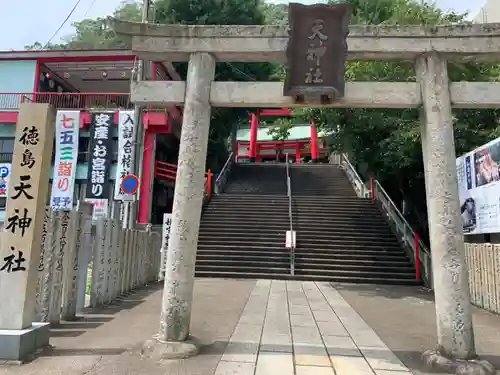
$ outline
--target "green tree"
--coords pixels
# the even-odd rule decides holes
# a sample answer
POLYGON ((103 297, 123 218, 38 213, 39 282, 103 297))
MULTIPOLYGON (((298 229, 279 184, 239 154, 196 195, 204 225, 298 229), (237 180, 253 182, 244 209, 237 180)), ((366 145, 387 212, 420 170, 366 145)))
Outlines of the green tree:
MULTIPOLYGON (((155 22, 166 24, 213 25, 221 24, 234 25, 255 25, 264 24, 266 20, 264 12, 265 8, 260 0, 160 0, 155 2, 155 22)), ((224 163, 228 156, 225 144, 233 126, 240 123, 249 121, 248 111, 254 109, 231 109, 213 108, 212 115, 207 164, 211 169, 217 171, 224 163)), ((275 69, 274 64, 258 63, 217 63, 216 68, 216 79, 220 81, 264 81, 269 80, 275 69)), ((176 64, 177 71, 184 77, 187 70, 187 63, 176 64)))
POLYGON ((272 139, 276 141, 284 141, 288 139, 290 135, 290 129, 294 126, 290 119, 286 118, 279 118, 273 122, 273 124, 269 127, 267 131, 268 135, 272 136, 272 139))

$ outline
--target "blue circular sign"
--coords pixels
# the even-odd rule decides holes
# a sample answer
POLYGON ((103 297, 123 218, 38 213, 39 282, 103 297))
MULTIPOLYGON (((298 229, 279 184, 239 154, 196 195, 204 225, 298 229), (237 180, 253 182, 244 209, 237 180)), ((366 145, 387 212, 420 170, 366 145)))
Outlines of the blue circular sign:
POLYGON ((1 166, 0 169, 0 178, 4 178, 8 176, 9 174, 9 167, 5 166, 1 166))
POLYGON ((139 182, 138 177, 132 174, 123 177, 121 187, 122 191, 126 194, 135 194, 137 191, 139 186, 139 182))

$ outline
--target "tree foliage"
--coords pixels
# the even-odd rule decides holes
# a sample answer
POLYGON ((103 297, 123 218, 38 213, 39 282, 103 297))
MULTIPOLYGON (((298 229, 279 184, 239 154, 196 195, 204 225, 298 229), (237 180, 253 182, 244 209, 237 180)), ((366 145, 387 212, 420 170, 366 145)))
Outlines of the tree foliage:
POLYGON ((284 141, 288 139, 290 135, 290 130, 293 125, 289 118, 280 118, 275 120, 272 125, 268 128, 267 133, 271 136, 274 141, 284 141))

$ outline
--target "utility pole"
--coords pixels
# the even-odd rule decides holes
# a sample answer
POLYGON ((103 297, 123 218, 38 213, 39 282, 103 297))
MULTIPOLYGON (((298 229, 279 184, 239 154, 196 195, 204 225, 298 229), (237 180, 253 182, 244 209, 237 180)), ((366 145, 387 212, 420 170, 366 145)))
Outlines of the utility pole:
MULTIPOLYGON (((141 182, 142 170, 142 165, 144 149, 144 128, 142 124, 142 107, 139 105, 134 105, 134 111, 135 115, 134 122, 136 127, 134 143, 135 141, 135 150, 133 158, 133 171, 141 182)), ((128 227, 133 228, 138 216, 138 197, 141 193, 142 187, 140 187, 134 203, 127 202, 128 208, 126 211, 128 218, 128 227)), ((145 70, 146 61, 142 60, 136 60, 137 64, 135 63, 134 70, 136 70, 135 79, 138 82, 144 80, 146 68, 145 70)), ((151 2, 151 0, 144 0, 142 10, 142 23, 149 23, 149 13, 151 2)))

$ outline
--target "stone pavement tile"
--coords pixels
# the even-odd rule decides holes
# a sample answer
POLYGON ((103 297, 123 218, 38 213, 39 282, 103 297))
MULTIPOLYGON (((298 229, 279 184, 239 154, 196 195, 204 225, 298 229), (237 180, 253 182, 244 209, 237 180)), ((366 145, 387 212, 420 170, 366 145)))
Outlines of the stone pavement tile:
POLYGON ((332 311, 332 308, 326 303, 310 303, 310 307, 313 312, 318 311, 332 311))
POLYGON ((230 362, 244 362, 255 363, 259 347, 259 343, 261 338, 262 328, 261 326, 242 324, 244 323, 238 323, 235 328, 235 329, 223 354, 222 360, 230 362))
POLYGON ((286 283, 287 290, 292 291, 302 291, 302 281, 291 280, 287 280, 286 283))
POLYGON ((321 336, 317 327, 300 327, 292 326, 292 338, 294 344, 305 344, 322 345, 323 343, 321 336))
POLYGON ((403 365, 403 364, 398 358, 388 347, 382 348, 365 348, 361 347, 360 350, 363 355, 367 361, 374 370, 401 371, 408 371, 407 367, 403 365))
POLYGON ((244 324, 258 326, 262 326, 264 322, 265 312, 259 313, 248 313, 244 312, 244 314, 240 317, 239 322, 239 323, 244 324))
POLYGON ((331 355, 330 358, 332 362, 334 370, 336 375, 374 375, 373 371, 369 365, 363 357, 349 357, 343 356, 331 355))
POLYGON ((295 344, 294 345, 294 357, 296 365, 313 366, 322 366, 331 367, 331 363, 328 354, 325 349, 326 348, 322 345, 295 344))
POLYGON ((351 336, 358 347, 363 348, 361 347, 374 348, 386 348, 386 345, 378 336, 373 330, 368 331, 362 330, 364 331, 348 330, 351 336))
POLYGON ((331 309, 328 311, 313 311, 313 313, 314 317, 317 322, 336 322, 339 320, 335 313, 331 309))
POLYGON ((288 353, 281 353, 261 352, 258 357, 255 375, 294 375, 294 368, 292 354, 288 353))
POLYGON ((235 341, 231 341, 227 346, 222 356, 221 360, 231 362, 242 362, 255 363, 259 349, 259 343, 239 342, 235 341))
POLYGON ((314 319, 312 314, 310 315, 290 315, 290 320, 291 326, 306 327, 316 327, 316 323, 314 319))
POLYGON ((220 361, 215 371, 214 375, 254 375, 255 369, 255 363, 233 362, 220 361))
POLYGON ((376 375, 409 375, 413 374, 408 370, 404 371, 400 371, 382 370, 374 370, 376 375))
POLYGON ((309 310, 309 303, 305 297, 305 296, 302 298, 297 298, 290 300, 289 301, 289 305, 295 307, 307 307, 309 310))
POLYGON ((350 336, 348 331, 347 331, 345 327, 340 324, 331 323, 327 322, 317 322, 320 332, 322 336, 346 336, 344 337, 350 336))
POLYGON ((312 317, 312 313, 307 303, 304 305, 289 305, 290 313, 292 315, 311 315, 312 317))
POLYGON ((260 346, 260 351, 275 352, 281 352, 292 353, 292 341, 290 333, 288 334, 264 334, 261 341, 260 346))
MULTIPOLYGON (((335 373, 332 367, 328 367, 308 366, 296 366, 296 375, 335 375, 335 373)), ((397 375, 399 374, 394 374, 397 375)))
POLYGON ((322 336, 329 335, 345 336, 349 336, 349 334, 346 329, 341 323, 340 321, 334 322, 326 322, 318 321, 317 324, 320 332, 322 336))
POLYGON ((361 357, 362 355, 360 351, 357 347, 351 337, 333 336, 322 336, 325 343, 327 352, 331 355, 342 356, 348 356, 361 357))
MULTIPOLYGON (((353 342, 345 341, 342 343, 351 346, 350 350, 357 354, 359 350, 366 360, 370 367, 374 370, 408 371, 407 367, 403 365, 396 355, 389 349, 376 333, 362 318, 345 300, 339 292, 333 287, 318 283, 318 287, 334 310, 345 329, 351 337, 353 342), (357 348, 352 348, 353 343, 357 348)), ((321 330, 332 332, 337 328, 333 325, 328 326, 321 322, 317 322, 321 330)))
POLYGON ((259 280, 256 284, 248 300, 241 316, 231 336, 228 344, 222 356, 222 360, 226 362, 237 362, 256 363, 262 332, 262 326, 266 312, 266 306, 272 283, 268 280, 259 280))

